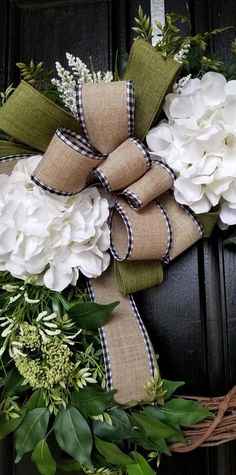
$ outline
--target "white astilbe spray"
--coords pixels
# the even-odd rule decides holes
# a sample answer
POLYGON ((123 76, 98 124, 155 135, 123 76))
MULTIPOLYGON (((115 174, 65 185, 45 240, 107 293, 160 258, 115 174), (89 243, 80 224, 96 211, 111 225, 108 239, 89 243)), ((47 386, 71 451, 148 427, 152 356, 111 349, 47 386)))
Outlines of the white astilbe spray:
POLYGON ((70 111, 75 117, 78 117, 76 103, 76 97, 75 88, 78 83, 87 83, 110 82, 113 80, 113 74, 109 71, 105 73, 100 71, 96 72, 89 70, 85 63, 83 63, 79 57, 76 57, 69 53, 66 53, 66 56, 70 70, 71 71, 66 70, 59 62, 56 62, 56 68, 59 79, 53 78, 51 83, 56 86, 60 94, 60 96, 64 104, 70 111))
POLYGON ((176 61, 181 64, 183 63, 183 62, 186 58, 190 48, 190 43, 185 43, 187 44, 183 45, 181 49, 175 54, 174 59, 176 61))

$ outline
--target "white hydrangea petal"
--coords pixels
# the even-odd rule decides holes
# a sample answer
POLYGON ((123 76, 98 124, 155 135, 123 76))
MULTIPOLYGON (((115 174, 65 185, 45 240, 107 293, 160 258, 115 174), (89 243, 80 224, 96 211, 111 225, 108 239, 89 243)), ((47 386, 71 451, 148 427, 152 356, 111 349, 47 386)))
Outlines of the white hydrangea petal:
POLYGON ((9 252, 13 251, 15 247, 17 234, 15 229, 6 229, 1 233, 0 246, 0 253, 4 254, 9 252))
POLYGON ((212 72, 210 71, 203 75, 200 88, 202 93, 204 94, 204 98, 206 102, 212 106, 215 106, 219 104, 224 102, 226 94, 225 91, 226 80, 224 76, 221 74, 216 72, 212 72))
POLYGON ((228 81, 225 86, 225 92, 227 96, 236 96, 236 80, 230 80, 232 81, 228 81))
POLYGON ((230 97, 229 101, 225 104, 223 109, 222 112, 222 117, 225 122, 230 124, 234 126, 236 125, 236 98, 234 97, 235 98, 230 97))
POLYGON ((65 272, 65 269, 62 267, 60 270, 51 263, 49 268, 45 273, 43 279, 45 286, 52 290, 58 291, 59 292, 66 288, 71 282, 74 278, 73 272, 72 269, 69 271, 65 272))
POLYGON ((200 185, 193 184, 190 180, 183 177, 178 177, 180 178, 177 178, 174 185, 175 189, 176 190, 180 192, 185 199, 186 204, 192 202, 197 201, 201 198, 203 193, 202 188, 200 185))
POLYGON ((212 207, 211 203, 208 199, 206 195, 203 194, 203 195, 200 200, 197 201, 191 204, 191 209, 197 214, 205 213, 209 211, 210 211, 211 207, 212 207))
POLYGON ((227 190, 226 190, 222 193, 222 197, 226 200, 233 203, 236 203, 236 183, 234 182, 232 182, 227 190))
POLYGON ((222 205, 220 213, 220 218, 223 223, 223 224, 230 225, 235 225, 236 223, 236 209, 231 207, 229 202, 226 202, 222 205))
POLYGON ((168 125, 164 123, 163 123, 158 126, 158 127, 151 129, 146 138, 147 142, 147 144, 150 150, 156 153, 160 156, 163 156, 164 153, 169 146, 172 141, 172 138, 171 131, 168 125))

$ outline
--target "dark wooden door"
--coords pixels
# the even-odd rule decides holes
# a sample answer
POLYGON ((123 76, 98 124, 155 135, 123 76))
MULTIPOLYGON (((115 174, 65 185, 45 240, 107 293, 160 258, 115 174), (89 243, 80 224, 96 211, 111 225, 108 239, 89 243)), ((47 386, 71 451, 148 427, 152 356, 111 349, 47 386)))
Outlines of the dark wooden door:
MULTIPOLYGON (((234 277, 236 273, 236 257, 233 250, 222 248, 222 236, 216 231, 211 240, 202 241, 171 264, 166 271, 164 284, 141 293, 136 298, 144 320, 160 358, 159 362, 163 376, 170 379, 187 381, 185 392, 189 394, 216 395, 225 393, 236 381, 236 297, 234 277)), ((106 70, 112 67, 117 48, 122 56, 128 50, 132 39, 130 32, 131 23, 140 1, 131 0, 1 0, 0 33, 0 79, 1 87, 19 78, 14 62, 21 60, 28 61, 32 58, 44 61, 47 66, 53 67, 55 58, 64 64, 66 50, 77 55, 87 62, 91 56, 95 68, 106 70)), ((163 457, 159 475, 236 475, 236 444, 229 444, 216 449, 200 449, 190 455, 175 455, 169 459, 163 457)), ((179 11, 190 16, 194 31, 205 31, 213 27, 232 25, 236 23, 236 5, 234 0, 177 0, 166 0, 166 11, 179 11)), ((11 439, 0 445, 0 475, 36 475, 36 471, 27 457, 15 467, 11 439)), ((235 34, 233 29, 212 44, 212 48, 226 58, 229 57, 227 49, 235 34)), ((143 7, 149 12, 150 0, 142 0, 143 7)), ((152 0, 152 5, 156 6, 160 0, 152 0)))

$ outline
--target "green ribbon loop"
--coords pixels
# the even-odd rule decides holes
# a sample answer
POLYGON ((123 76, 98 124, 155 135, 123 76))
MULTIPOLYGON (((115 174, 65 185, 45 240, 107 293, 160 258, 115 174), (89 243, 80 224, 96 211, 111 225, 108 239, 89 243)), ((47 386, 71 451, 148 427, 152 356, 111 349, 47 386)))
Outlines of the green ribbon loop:
POLYGON ((163 267, 161 261, 157 260, 151 260, 147 261, 125 261, 121 262, 117 261, 114 262, 115 270, 115 274, 117 285, 119 290, 122 295, 126 295, 130 293, 134 293, 146 289, 163 282, 163 267))
POLYGON ((70 128, 81 133, 79 122, 70 114, 51 101, 42 94, 27 83, 22 81, 15 91, 0 110, 0 129, 18 141, 42 152, 45 151, 53 135, 58 127, 63 127, 70 128))
POLYGON ((181 68, 181 64, 169 57, 165 58, 149 44, 145 40, 139 39, 134 42, 129 58, 128 66, 123 79, 128 80, 133 80, 135 85, 135 136, 142 140, 145 138, 153 123, 155 123, 161 112, 163 103, 166 95, 170 92, 173 85, 181 68))
POLYGON ((20 154, 28 154, 32 153, 37 154, 37 150, 35 150, 23 144, 18 143, 9 141, 0 140, 0 158, 3 157, 20 154))

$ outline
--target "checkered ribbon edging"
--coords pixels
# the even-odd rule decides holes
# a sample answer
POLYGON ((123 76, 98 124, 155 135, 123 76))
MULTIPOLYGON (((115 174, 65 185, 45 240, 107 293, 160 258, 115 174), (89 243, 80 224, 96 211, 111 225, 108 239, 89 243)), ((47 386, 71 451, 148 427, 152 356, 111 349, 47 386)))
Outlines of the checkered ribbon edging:
POLYGON ((152 350, 147 332, 141 318, 135 302, 133 296, 129 293, 128 297, 133 310, 135 315, 140 329, 144 340, 149 359, 150 371, 152 377, 154 376, 155 368, 155 364, 152 350))
POLYGON ((135 104, 134 85, 133 81, 129 80, 127 81, 126 82, 126 101, 127 107, 128 127, 128 136, 129 138, 133 137, 134 133, 134 122, 135 104))
POLYGON ((113 243, 112 235, 112 231, 111 233, 110 238, 110 249, 113 256, 116 260, 121 261, 127 260, 128 258, 131 254, 133 247, 133 236, 132 227, 127 215, 124 210, 121 204, 117 202, 116 202, 111 214, 111 218, 115 210, 117 210, 123 220, 124 223, 127 231, 128 239, 127 251, 124 257, 120 256, 117 252, 113 243))
MULTIPOLYGON (((105 368, 106 377, 106 381, 107 389, 112 391, 113 387, 112 370, 111 364, 108 347, 106 337, 106 335, 103 327, 99 327, 99 333, 102 349, 105 368)), ((93 289, 90 281, 88 279, 87 282, 87 287, 89 295, 91 301, 96 302, 96 301, 93 289)))

